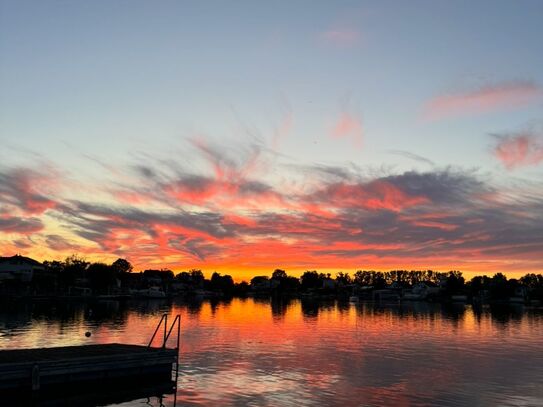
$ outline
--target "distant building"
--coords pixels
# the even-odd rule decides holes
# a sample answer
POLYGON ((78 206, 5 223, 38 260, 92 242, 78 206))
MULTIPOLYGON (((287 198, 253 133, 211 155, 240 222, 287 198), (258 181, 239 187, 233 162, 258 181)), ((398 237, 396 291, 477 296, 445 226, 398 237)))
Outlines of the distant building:
POLYGON ((0 281, 7 280, 14 280, 24 282, 31 282, 35 271, 43 271, 44 269, 43 265, 39 262, 33 259, 18 255, 10 257, 0 257, 0 281))
POLYGON ((325 289, 331 290, 335 289, 336 285, 336 281, 331 278, 324 278, 322 282, 322 288, 325 289))

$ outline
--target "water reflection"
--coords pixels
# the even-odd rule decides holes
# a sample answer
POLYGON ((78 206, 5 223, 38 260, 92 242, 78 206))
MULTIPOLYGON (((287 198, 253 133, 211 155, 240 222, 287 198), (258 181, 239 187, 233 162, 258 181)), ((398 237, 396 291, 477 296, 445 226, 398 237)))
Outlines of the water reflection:
MULTIPOLYGON (((272 298, 268 299, 236 299, 229 301, 168 302, 163 300, 142 302, 114 302, 75 304, 11 304, 0 309, 0 348, 7 348, 114 342, 146 344, 162 312, 182 315, 181 369, 176 396, 166 396, 160 402, 167 406, 178 405, 208 405, 227 406, 242 405, 275 406, 280 405, 337 406, 392 405, 396 406, 543 405, 543 358, 541 350, 543 320, 542 311, 507 307, 477 307, 453 304, 445 305, 418 302, 382 305, 378 304, 272 298), (83 336, 86 330, 93 332, 90 338, 83 336)), ((144 398, 120 404, 128 406, 145 404, 144 398)))

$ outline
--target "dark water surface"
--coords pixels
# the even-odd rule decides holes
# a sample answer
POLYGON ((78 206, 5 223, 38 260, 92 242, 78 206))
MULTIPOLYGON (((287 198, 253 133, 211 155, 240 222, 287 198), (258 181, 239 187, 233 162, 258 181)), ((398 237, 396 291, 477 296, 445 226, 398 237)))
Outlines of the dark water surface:
POLYGON ((182 315, 181 361, 177 395, 142 397, 141 392, 132 397, 130 392, 109 401, 96 401, 99 405, 138 406, 173 406, 175 401, 177 406, 523 406, 543 406, 543 311, 507 307, 474 309, 469 306, 443 306, 435 304, 416 303, 397 305, 355 304, 333 302, 246 300, 235 299, 229 302, 178 303, 159 300, 146 302, 42 303, 1 303, 0 308, 0 349, 40 347, 113 342, 147 344, 162 313, 182 315), (85 331, 93 332, 90 338, 85 337, 85 331))

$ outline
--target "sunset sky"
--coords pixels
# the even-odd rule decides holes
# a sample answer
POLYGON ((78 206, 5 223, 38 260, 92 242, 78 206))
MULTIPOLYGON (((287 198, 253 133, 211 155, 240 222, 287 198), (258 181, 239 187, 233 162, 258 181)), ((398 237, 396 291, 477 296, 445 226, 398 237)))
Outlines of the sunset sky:
POLYGON ((462 269, 466 274, 504 272, 511 276, 543 271, 543 1, 348 1, 221 2, 193 1, 0 1, 0 257, 20 253, 40 260, 62 259, 74 253, 96 262, 126 258, 138 269, 167 267, 177 272, 192 268, 228 273, 238 280, 282 268, 294 276, 306 270, 354 272, 358 269, 462 269))

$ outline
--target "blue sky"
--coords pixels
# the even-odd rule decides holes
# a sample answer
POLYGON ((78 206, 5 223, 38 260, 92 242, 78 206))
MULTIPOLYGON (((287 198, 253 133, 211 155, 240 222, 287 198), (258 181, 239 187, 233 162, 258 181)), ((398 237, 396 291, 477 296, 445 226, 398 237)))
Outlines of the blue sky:
MULTIPOLYGON (((299 165, 355 168, 366 180, 410 171, 444 171, 448 168, 477 172, 477 176, 501 188, 519 188, 507 194, 525 195, 526 186, 542 181, 543 77, 543 4, 539 1, 415 2, 265 2, 113 1, 0 1, 0 7, 0 138, 4 147, 0 153, 5 172, 24 167, 46 166, 82 185, 122 185, 133 175, 130 169, 137 165, 169 162, 186 163, 193 173, 212 174, 206 154, 194 146, 203 141, 228 155, 228 159, 242 167, 247 151, 256 144, 273 164, 265 174, 287 184, 307 183, 283 168, 299 165)), ((100 194, 71 187, 61 193, 63 199, 100 194)), ((5 234, 5 241, 21 239, 5 234)), ((69 240, 73 227, 62 236, 69 240)))

